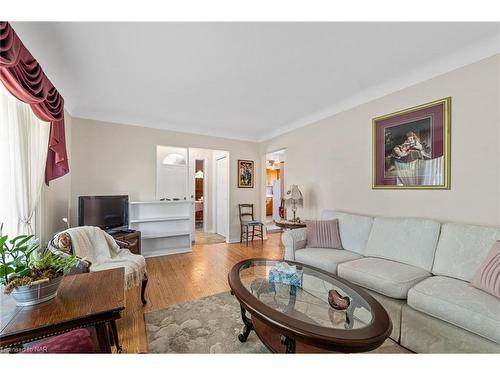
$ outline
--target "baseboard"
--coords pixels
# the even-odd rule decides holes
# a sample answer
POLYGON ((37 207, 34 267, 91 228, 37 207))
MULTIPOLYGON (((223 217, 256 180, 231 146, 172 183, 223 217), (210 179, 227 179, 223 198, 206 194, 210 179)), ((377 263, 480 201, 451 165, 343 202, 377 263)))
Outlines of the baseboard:
POLYGON ((141 254, 146 258, 151 258, 155 257, 172 255, 177 254, 192 252, 192 248, 190 247, 188 248, 184 248, 168 249, 156 251, 155 253, 149 254, 141 254))

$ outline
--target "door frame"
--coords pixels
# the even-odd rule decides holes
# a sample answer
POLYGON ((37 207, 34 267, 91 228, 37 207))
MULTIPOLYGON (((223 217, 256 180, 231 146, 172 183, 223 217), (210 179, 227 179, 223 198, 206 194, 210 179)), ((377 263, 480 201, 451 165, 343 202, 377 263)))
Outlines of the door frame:
MULTIPOLYGON (((195 176, 196 170, 196 161, 203 161, 203 171, 204 175, 203 182, 203 198, 204 196, 203 205, 203 232, 207 232, 207 212, 208 214, 207 206, 209 201, 207 198, 212 199, 207 195, 208 191, 208 183, 207 174, 208 158, 203 157, 201 158, 193 158, 193 166, 194 164, 192 179, 194 185, 193 194, 193 201, 196 202, 196 190, 195 192, 196 186, 195 176)), ((196 213, 195 209, 196 203, 193 203, 193 210, 194 222, 196 219, 196 213)), ((195 223, 195 231, 196 229, 196 221, 195 223)))
POLYGON ((215 233, 218 233, 217 230, 218 225, 217 220, 217 216, 219 208, 217 202, 217 197, 218 193, 217 182, 219 171, 218 162, 222 159, 226 158, 226 170, 227 192, 227 203, 226 222, 225 224, 226 228, 225 232, 227 233, 225 237, 226 243, 230 243, 230 182, 230 153, 226 151, 226 155, 218 157, 214 159, 215 163, 215 171, 214 175, 215 179, 214 178, 215 184, 215 202, 214 206, 215 220, 215 226, 214 224, 215 233))
MULTIPOLYGON (((268 151, 265 151, 261 156, 261 166, 262 164, 261 173, 261 182, 260 186, 261 206, 263 208, 261 211, 261 222, 264 223, 264 238, 267 239, 267 235, 266 218, 266 189, 267 173, 266 169, 267 163, 267 155, 280 151, 284 151, 286 157, 287 147, 281 147, 279 148, 268 151)), ((284 176, 283 181, 284 191, 282 191, 282 196, 286 195, 285 194, 286 188, 285 182, 286 178, 284 176)), ((285 159, 285 169, 286 167, 286 161, 285 159)), ((284 175, 286 176, 286 171, 284 175)))

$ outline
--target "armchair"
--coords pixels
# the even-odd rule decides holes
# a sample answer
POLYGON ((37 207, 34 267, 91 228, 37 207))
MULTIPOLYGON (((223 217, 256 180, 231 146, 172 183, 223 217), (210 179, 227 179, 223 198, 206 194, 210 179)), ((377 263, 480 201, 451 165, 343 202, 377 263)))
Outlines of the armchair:
MULTIPOLYGON (((125 269, 125 284, 127 289, 137 286, 141 283, 141 300, 142 304, 146 304, 145 293, 148 280, 146 269, 146 263, 144 257, 140 255, 133 254, 128 250, 129 244, 125 241, 116 240, 98 227, 81 227, 71 228, 55 235, 48 245, 48 249, 62 257, 74 255, 80 260, 77 264, 70 272, 71 274, 90 272, 122 267, 125 269)), ((121 352, 116 322, 112 321, 108 327, 112 339, 118 352, 121 352)))
POLYGON ((62 257, 66 256, 75 255, 79 260, 76 266, 69 273, 74 274, 121 267, 125 268, 126 287, 136 286, 132 274, 141 272, 142 276, 141 289, 141 300, 142 304, 146 304, 145 293, 148 280, 145 261, 143 256, 130 253, 128 249, 129 244, 125 241, 116 240, 98 228, 92 227, 77 227, 59 233, 55 235, 48 245, 48 249, 62 257), (72 239, 71 232, 82 234, 90 229, 82 229, 85 228, 95 228, 89 231, 97 234, 95 241, 104 242, 104 246, 108 241, 114 250, 110 252, 108 257, 95 254, 96 246, 92 246, 92 241, 84 244, 88 246, 74 246, 72 239), (90 259, 98 260, 98 264, 94 264, 90 259))

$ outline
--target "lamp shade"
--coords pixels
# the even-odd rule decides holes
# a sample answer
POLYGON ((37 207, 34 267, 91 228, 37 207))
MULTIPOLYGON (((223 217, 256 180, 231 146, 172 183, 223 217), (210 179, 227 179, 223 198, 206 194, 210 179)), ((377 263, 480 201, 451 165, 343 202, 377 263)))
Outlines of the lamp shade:
POLYGON ((303 205, 303 197, 301 192, 297 185, 291 185, 290 189, 287 192, 285 201, 287 206, 291 206, 302 207, 303 205))

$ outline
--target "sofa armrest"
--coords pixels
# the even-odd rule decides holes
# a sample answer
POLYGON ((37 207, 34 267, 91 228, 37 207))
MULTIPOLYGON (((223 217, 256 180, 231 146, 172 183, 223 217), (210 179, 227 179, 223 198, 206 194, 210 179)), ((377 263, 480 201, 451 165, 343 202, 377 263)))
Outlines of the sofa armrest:
POLYGON ((305 248, 307 239, 306 234, 306 228, 301 228, 297 229, 289 230, 282 233, 282 241, 285 247, 285 251, 284 258, 286 260, 291 260, 291 261, 295 260, 295 251, 300 249, 305 248))

